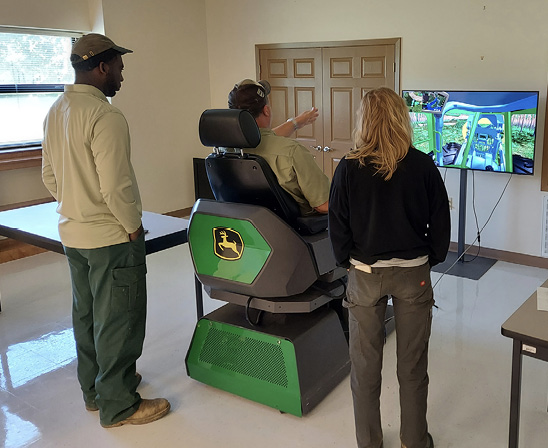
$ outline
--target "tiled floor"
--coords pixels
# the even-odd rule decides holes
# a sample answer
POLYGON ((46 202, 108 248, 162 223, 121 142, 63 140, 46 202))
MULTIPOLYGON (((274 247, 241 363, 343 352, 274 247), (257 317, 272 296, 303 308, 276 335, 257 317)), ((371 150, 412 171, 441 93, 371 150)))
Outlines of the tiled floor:
MULTIPOLYGON (((172 411, 167 417, 148 425, 123 427, 107 430, 100 427, 97 413, 85 412, 76 378, 70 315, 71 299, 68 270, 63 256, 47 253, 0 265, 0 288, 2 307, 0 320, 0 447, 121 447, 248 448, 355 447, 353 415, 348 377, 306 417, 298 418, 206 386, 188 378, 185 371, 184 360, 195 322, 194 283, 188 247, 182 246, 148 256, 149 308, 147 334, 143 355, 137 365, 144 379, 139 391, 145 397, 166 397, 172 402, 172 411)), ((437 304, 431 341, 429 423, 437 448, 501 448, 507 446, 511 352, 511 341, 500 334, 500 325, 548 276, 548 270, 539 269, 499 262, 477 282, 445 275, 435 289, 437 304)), ((526 357, 523 368, 521 448, 546 448, 548 438, 548 364, 526 357)), ((397 385, 394 370, 395 334, 387 340, 382 401, 385 448, 399 448, 397 385)), ((207 298, 205 305, 207 312, 223 304, 207 298)))

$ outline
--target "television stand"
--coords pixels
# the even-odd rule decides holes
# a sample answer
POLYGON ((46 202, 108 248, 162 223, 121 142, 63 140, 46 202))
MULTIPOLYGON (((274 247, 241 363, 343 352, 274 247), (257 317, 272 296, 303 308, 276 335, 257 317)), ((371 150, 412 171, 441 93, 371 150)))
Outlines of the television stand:
POLYGON ((467 180, 468 170, 462 169, 460 172, 459 212, 458 237, 457 252, 449 252, 444 262, 433 267, 432 271, 475 280, 479 280, 493 265, 497 260, 477 256, 476 258, 470 254, 464 254, 465 248, 466 204, 467 180), (458 258, 460 260, 455 263, 458 258))
POLYGON ((466 278, 473 280, 479 280, 493 265, 498 260, 483 257, 479 257, 474 258, 468 254, 465 254, 464 261, 460 260, 456 263, 455 262, 459 255, 459 252, 448 252, 447 256, 445 261, 433 267, 431 271, 442 273, 459 277, 466 278))

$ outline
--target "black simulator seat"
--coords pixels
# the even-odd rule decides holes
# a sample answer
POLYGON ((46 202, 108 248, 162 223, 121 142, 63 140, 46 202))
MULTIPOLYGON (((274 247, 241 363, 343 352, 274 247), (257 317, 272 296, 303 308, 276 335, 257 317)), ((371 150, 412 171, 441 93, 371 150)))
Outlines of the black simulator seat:
POLYGON ((219 142, 223 142, 226 148, 239 148, 240 153, 223 152, 219 150, 208 157, 206 161, 206 168, 211 187, 217 201, 243 203, 263 206, 273 211, 301 234, 314 234, 327 229, 328 217, 324 214, 302 217, 297 202, 280 186, 274 173, 266 161, 258 155, 252 154, 245 154, 240 149, 257 147, 260 141, 260 135, 256 123, 251 114, 240 111, 234 113, 229 110, 207 110, 202 115, 199 126, 200 138, 204 146, 213 146, 218 149, 219 142))
POLYGON ((208 110, 203 113, 200 122, 200 139, 205 146, 215 146, 215 152, 206 158, 206 171, 216 200, 199 199, 194 205, 189 222, 188 240, 196 275, 209 296, 229 303, 203 317, 198 323, 186 358, 187 372, 193 378, 205 383, 298 416, 308 412, 350 372, 347 342, 338 316, 329 304, 336 298, 339 302, 345 293, 346 270, 336 266, 327 232, 326 215, 302 220, 296 202, 280 187, 272 170, 260 156, 244 153, 242 148, 254 148, 261 140, 256 122, 246 110, 208 110), (254 321, 250 317, 251 308, 259 315, 254 321))
MULTIPOLYGON (((251 302, 251 307, 273 312, 292 312, 291 307, 280 306, 281 302, 287 302, 287 297, 303 293, 317 281, 318 285, 304 297, 291 297, 291 303, 306 303, 316 307, 321 306, 344 293, 343 279, 347 270, 336 266, 327 232, 327 214, 302 218, 297 203, 278 183, 275 175, 268 164, 258 155, 243 153, 242 148, 256 147, 260 141, 260 134, 254 118, 246 111, 238 110, 206 110, 200 120, 200 137, 203 145, 214 145, 217 150, 206 158, 206 170, 216 201, 198 200, 194 207, 188 234, 204 231, 202 224, 199 231, 192 228, 193 216, 201 222, 209 220, 205 216, 215 216, 253 222, 270 249, 269 255, 262 258, 254 250, 255 259, 248 255, 248 260, 241 260, 239 268, 257 271, 251 282, 228 278, 236 263, 222 263, 226 269, 223 273, 217 262, 219 254, 210 253, 211 259, 207 263, 203 254, 194 258, 197 275, 211 297, 239 304, 246 304, 249 298, 278 298, 276 307, 258 299, 251 302), (219 148, 237 148, 238 153, 219 148), (251 268, 243 268, 249 263, 253 263, 251 268), (234 293, 243 295, 238 300, 234 293), (329 290, 327 295, 320 292, 329 290)), ((295 308, 294 312, 311 311, 315 308, 304 308, 300 305, 295 308)), ((212 231, 213 239, 223 240, 221 236, 212 231)), ((235 252, 230 251, 227 257, 238 256, 235 252)), ((213 240, 217 252, 221 251, 213 240)), ((191 251, 194 241, 190 241, 191 251)))
MULTIPOLYGON (((274 173, 266 161, 258 155, 224 152, 226 153, 212 153, 206 160, 206 168, 211 187, 217 201, 243 203, 262 206, 271 210, 298 232, 303 235, 315 234, 327 230, 328 218, 326 214, 319 214, 305 217, 301 216, 298 204, 279 184, 274 173)), ((202 123, 205 129, 208 125, 208 121, 204 119, 202 123)))

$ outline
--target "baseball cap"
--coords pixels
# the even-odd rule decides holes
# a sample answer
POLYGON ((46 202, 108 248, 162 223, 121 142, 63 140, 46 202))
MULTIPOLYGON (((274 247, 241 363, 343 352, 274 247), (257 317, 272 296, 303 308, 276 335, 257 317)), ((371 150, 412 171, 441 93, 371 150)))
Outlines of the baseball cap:
POLYGON ((83 36, 74 43, 71 53, 71 62, 73 65, 87 60, 110 49, 114 50, 121 54, 131 53, 134 51, 116 45, 113 41, 104 35, 94 33, 90 33, 83 36))
POLYGON ((228 104, 230 109, 242 109, 247 110, 255 116, 258 114, 267 103, 267 97, 271 91, 271 87, 268 81, 262 80, 257 82, 250 79, 244 79, 235 85, 228 97, 228 104))

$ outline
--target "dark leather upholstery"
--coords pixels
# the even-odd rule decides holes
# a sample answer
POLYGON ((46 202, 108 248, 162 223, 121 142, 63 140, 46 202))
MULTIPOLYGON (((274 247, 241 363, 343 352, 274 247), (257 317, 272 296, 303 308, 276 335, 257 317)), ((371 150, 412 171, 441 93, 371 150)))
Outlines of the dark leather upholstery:
POLYGON ((201 142, 205 146, 214 147, 237 148, 255 148, 260 142, 261 136, 255 120, 249 112, 244 110, 230 109, 211 109, 203 112, 199 123, 199 133, 201 142))
POLYGON ((280 187, 275 176, 266 161, 260 157, 252 154, 243 155, 226 153, 227 154, 210 154, 206 160, 206 169, 212 190, 215 196, 216 200, 226 202, 235 202, 261 206, 268 208, 293 227, 300 214, 299 207, 293 198, 284 190, 280 187))

